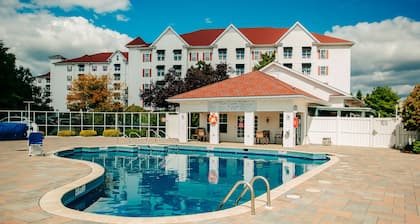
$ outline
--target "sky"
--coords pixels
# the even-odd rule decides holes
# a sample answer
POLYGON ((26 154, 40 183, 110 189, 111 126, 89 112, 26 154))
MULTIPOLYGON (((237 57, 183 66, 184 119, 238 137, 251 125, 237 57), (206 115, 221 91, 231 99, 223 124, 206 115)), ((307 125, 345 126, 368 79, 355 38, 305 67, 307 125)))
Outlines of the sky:
POLYGON ((255 1, 245 0, 237 1, 215 0, 210 1, 116 0, 0 0, 0 41, 16 55, 17 64, 30 69, 33 75, 40 75, 49 71, 48 57, 59 54, 67 58, 72 58, 94 53, 119 50, 126 51, 125 44, 139 36, 147 42, 153 42, 169 25, 180 34, 191 32, 199 29, 226 28, 230 23, 239 28, 248 27, 291 27, 297 20, 310 31, 353 41, 352 54, 351 90, 354 95, 360 89, 363 94, 370 93, 374 87, 388 85, 402 97, 406 96, 420 80, 420 0, 360 0, 340 1, 324 0, 310 1, 297 0, 293 1, 275 0, 255 1))

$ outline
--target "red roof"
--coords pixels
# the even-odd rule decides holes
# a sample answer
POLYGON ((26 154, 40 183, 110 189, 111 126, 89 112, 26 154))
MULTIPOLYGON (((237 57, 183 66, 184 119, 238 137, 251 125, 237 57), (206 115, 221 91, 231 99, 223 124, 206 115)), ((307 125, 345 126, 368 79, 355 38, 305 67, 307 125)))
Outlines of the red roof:
MULTIPOLYGON (((275 44, 288 30, 288 28, 273 28, 268 27, 264 28, 239 28, 238 30, 250 41, 254 44, 262 44, 260 45, 269 44, 275 44)), ((181 36, 189 45, 194 46, 207 46, 211 44, 225 29, 208 29, 204 30, 200 30, 189 33, 183 34, 181 36)), ((345 43, 350 41, 314 33, 313 33, 311 34, 322 43, 345 43)))
POLYGON ((254 44, 273 44, 277 42, 287 31, 289 29, 285 28, 240 28, 239 31, 243 34, 254 44))
POLYGON ((169 99, 180 99, 203 98, 235 97, 243 97, 266 96, 276 96, 299 95, 310 97, 316 99, 317 98, 278 79, 272 76, 259 71, 255 71, 233 78, 228 79, 190 91, 172 97, 169 99))
POLYGON ((138 37, 136 38, 130 42, 126 44, 127 47, 130 46, 144 45, 146 47, 150 45, 151 44, 146 43, 142 38, 138 37))
POLYGON ((346 40, 333 37, 328 36, 315 33, 311 33, 316 39, 322 43, 342 43, 351 42, 347 40, 346 40))
POLYGON ((207 46, 211 44, 224 30, 225 29, 208 29, 206 30, 200 30, 189 33, 183 34, 181 36, 189 45, 194 46, 207 46))
POLYGON ((37 78, 46 78, 50 77, 50 72, 44 74, 37 76, 35 77, 37 78))
MULTIPOLYGON (((113 52, 102 52, 104 53, 100 53, 89 55, 85 55, 78 58, 76 58, 65 60, 58 63, 70 63, 87 62, 94 62, 92 63, 98 62, 96 63, 104 62, 108 62, 108 59, 112 56, 113 52)), ((121 52, 126 59, 128 59, 128 52, 121 52)))

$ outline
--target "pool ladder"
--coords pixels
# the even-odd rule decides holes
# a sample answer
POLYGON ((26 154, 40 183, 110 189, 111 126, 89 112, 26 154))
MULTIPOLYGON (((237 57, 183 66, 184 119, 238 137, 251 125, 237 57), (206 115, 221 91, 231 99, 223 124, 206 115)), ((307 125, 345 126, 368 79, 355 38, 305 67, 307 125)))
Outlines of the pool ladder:
POLYGON ((266 187, 266 193, 267 199, 266 204, 266 208, 271 208, 270 187, 270 185, 268 181, 265 177, 261 176, 254 176, 248 183, 244 180, 237 181, 219 205, 215 211, 220 210, 232 195, 240 185, 244 185, 246 187, 245 188, 238 197, 235 201, 235 205, 236 207, 249 189, 251 196, 251 215, 255 215, 255 193, 253 187, 254 182, 259 179, 263 181, 265 183, 266 187))

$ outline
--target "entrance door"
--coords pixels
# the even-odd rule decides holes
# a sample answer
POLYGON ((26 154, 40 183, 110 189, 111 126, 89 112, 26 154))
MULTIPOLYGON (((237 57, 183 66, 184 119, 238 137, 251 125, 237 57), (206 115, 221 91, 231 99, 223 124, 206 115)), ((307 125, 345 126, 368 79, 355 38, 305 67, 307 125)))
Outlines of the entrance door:
POLYGON ((296 130, 296 145, 301 145, 302 143, 302 117, 301 113, 297 113, 296 116, 298 120, 298 124, 296 130))

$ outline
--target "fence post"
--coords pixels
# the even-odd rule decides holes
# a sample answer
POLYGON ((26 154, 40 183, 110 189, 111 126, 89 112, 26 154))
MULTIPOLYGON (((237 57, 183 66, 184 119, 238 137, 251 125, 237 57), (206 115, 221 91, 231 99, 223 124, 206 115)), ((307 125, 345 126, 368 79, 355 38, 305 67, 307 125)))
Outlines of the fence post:
POLYGON ((374 131, 373 126, 374 121, 373 116, 370 116, 369 123, 369 134, 368 132, 369 138, 369 147, 373 147, 373 129, 374 131))

